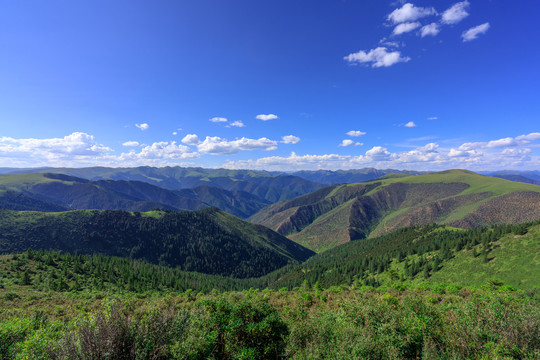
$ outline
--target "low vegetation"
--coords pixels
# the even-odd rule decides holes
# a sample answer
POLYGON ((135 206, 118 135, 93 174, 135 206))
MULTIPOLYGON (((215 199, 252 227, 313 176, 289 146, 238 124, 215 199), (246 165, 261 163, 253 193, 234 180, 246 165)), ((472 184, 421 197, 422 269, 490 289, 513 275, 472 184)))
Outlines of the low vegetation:
POLYGON ((195 294, 191 291, 161 295, 134 293, 122 295, 104 295, 99 292, 44 293, 40 295, 0 291, 6 306, 0 313, 0 358, 5 359, 345 359, 467 359, 494 358, 536 359, 540 354, 540 312, 538 293, 519 291, 495 284, 483 289, 476 289, 439 285, 431 287, 413 288, 397 284, 377 289, 369 287, 337 287, 323 289, 317 285, 311 288, 301 287, 291 291, 253 290, 207 294, 195 294))

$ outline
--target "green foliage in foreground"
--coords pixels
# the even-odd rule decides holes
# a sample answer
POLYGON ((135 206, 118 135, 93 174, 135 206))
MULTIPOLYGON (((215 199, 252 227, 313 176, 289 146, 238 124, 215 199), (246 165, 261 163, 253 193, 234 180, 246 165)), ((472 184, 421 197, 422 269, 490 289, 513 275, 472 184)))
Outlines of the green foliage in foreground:
MULTIPOLYGON (((131 299, 116 300, 105 299, 98 302, 95 310, 80 310, 63 314, 41 309, 22 299, 9 300, 16 308, 0 311, 0 359, 481 359, 537 359, 540 355, 540 308, 527 293, 496 290, 476 290, 439 286, 435 289, 409 290, 397 287, 376 291, 370 288, 302 289, 295 291, 249 291, 207 296, 185 294, 141 300, 131 299)), ((77 306, 84 302, 83 298, 65 299, 66 304, 77 306)))

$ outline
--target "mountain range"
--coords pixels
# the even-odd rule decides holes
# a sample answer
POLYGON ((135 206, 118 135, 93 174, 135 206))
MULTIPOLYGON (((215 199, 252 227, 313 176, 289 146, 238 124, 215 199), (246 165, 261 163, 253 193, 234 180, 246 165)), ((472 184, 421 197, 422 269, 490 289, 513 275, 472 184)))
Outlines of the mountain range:
MULTIPOLYGON (((427 226, 434 223, 450 227, 468 229, 499 224, 514 224, 538 220, 540 216, 540 186, 482 175, 464 170, 451 170, 434 173, 402 172, 393 173, 389 170, 363 169, 355 171, 323 171, 288 174, 259 171, 189 168, 140 168, 35 169, 12 171, 0 176, 0 244, 0 252, 24 251, 29 248, 55 250, 84 254, 101 254, 139 259, 188 271, 242 278, 269 275, 268 283, 282 284, 278 270, 287 265, 299 264, 316 253, 331 255, 330 249, 340 249, 348 244, 383 244, 374 240, 412 226, 427 226), (348 182, 373 177, 377 178, 362 182, 348 182), (330 181, 339 181, 340 184, 322 185, 330 181)), ((398 244, 393 240, 383 246, 389 252, 393 251, 389 244, 398 244)), ((370 254, 380 253, 381 247, 369 250, 370 254)), ((499 177, 518 176, 505 173, 496 173, 499 177)), ((427 228, 427 233, 434 234, 440 230, 427 228)))

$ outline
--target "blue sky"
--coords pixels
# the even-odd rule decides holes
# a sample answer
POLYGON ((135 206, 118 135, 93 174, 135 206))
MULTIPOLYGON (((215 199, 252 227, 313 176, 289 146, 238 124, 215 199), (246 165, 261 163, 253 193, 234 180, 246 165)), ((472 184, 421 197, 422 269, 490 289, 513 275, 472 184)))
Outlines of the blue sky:
POLYGON ((15 167, 56 166, 104 166, 171 165, 279 170, 360 168, 367 167, 430 170, 465 168, 473 170, 512 169, 540 169, 540 29, 537 24, 539 1, 478 0, 462 1, 298 1, 217 0, 179 1, 8 1, 0 3, 0 166, 15 167))

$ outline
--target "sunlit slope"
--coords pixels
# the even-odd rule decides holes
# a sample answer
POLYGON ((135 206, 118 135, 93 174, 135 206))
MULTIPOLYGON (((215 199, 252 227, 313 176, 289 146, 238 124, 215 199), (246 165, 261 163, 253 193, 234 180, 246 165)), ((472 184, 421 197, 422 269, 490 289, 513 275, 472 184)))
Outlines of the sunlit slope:
POLYGON ((381 179, 365 183, 331 186, 301 197, 269 206, 253 216, 250 220, 267 226, 303 245, 316 251, 321 251, 352 240, 381 235, 405 226, 439 223, 464 228, 503 223, 518 223, 540 219, 540 186, 484 176, 465 170, 451 170, 423 175, 381 179))
POLYGON ((267 276, 268 283, 277 288, 284 286, 292 287, 318 283, 324 287, 343 284, 352 284, 379 285, 397 282, 420 285, 426 283, 477 287, 490 284, 504 284, 523 289, 531 289, 540 287, 540 221, 530 223, 511 225, 501 225, 490 228, 460 229, 441 225, 412 226, 400 229, 379 237, 349 242, 318 254, 302 264, 280 270, 267 276))

